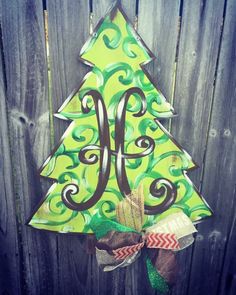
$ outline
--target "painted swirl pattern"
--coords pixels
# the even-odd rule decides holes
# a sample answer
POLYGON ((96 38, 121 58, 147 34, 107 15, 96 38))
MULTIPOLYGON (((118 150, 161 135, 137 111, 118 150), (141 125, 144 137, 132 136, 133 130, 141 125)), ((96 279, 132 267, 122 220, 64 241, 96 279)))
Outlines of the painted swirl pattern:
POLYGON ((186 174, 187 170, 196 167, 191 158, 175 141, 159 122, 157 118, 169 118, 173 113, 173 109, 153 84, 150 78, 140 65, 149 62, 152 58, 149 51, 122 13, 117 10, 107 15, 99 25, 96 31, 84 46, 81 52, 81 58, 92 66, 92 70, 85 77, 79 88, 63 105, 59 111, 60 116, 72 121, 62 138, 61 142, 44 164, 41 170, 41 175, 55 180, 42 203, 32 217, 29 223, 33 227, 61 232, 92 233, 89 225, 91 217, 97 212, 102 215, 115 219, 115 206, 134 189, 143 184, 145 196, 145 226, 149 226, 171 213, 182 211, 195 221, 211 215, 211 211, 186 174))

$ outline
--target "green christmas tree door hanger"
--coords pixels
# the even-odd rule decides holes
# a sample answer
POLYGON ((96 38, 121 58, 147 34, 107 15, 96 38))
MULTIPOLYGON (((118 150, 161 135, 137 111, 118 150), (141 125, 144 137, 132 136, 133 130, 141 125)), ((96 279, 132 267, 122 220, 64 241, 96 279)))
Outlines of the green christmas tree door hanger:
POLYGON ((40 171, 41 176, 51 178, 54 182, 28 223, 35 228, 65 233, 92 233, 91 220, 94 215, 116 221, 116 206, 138 187, 142 186, 144 198, 144 214, 143 229, 154 225, 174 213, 182 212, 194 222, 198 221, 212 214, 210 209, 186 174, 187 171, 196 167, 192 159, 179 145, 157 119, 173 117, 173 109, 153 83, 149 76, 141 66, 153 60, 153 55, 141 39, 128 20, 120 5, 116 5, 98 24, 93 34, 82 48, 81 53, 81 60, 91 66, 91 70, 84 78, 78 89, 71 94, 58 111, 57 117, 71 121, 59 144, 43 165, 40 171))

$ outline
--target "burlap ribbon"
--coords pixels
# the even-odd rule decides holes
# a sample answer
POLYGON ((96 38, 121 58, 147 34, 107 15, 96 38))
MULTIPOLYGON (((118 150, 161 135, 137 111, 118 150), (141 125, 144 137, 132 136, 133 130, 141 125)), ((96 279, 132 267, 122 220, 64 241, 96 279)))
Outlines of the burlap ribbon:
POLYGON ((187 216, 181 212, 170 215, 161 221, 149 228, 143 229, 144 211, 144 199, 141 187, 139 190, 134 192, 117 206, 116 211, 117 221, 111 220, 98 214, 92 218, 90 225, 95 234, 97 239, 96 250, 96 255, 99 266, 105 271, 111 271, 119 267, 125 267, 131 264, 140 256, 142 247, 144 252, 148 276, 152 287, 160 292, 164 293, 168 292, 170 286, 175 282, 177 271, 177 265, 175 255, 175 251, 182 249, 191 244, 193 241, 192 233, 197 231, 187 216))

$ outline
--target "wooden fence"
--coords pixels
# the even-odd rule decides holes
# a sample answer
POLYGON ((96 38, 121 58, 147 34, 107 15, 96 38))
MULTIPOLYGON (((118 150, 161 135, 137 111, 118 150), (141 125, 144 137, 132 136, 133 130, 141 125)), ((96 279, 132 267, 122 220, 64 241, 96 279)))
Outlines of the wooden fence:
MULTIPOLYGON (((48 0, 46 4, 39 0, 0 0, 1 43, 0 70, 0 144, 1 148, 0 165, 0 294, 154 294, 148 284, 142 262, 138 261, 128 268, 106 273, 99 270, 94 257, 85 253, 85 239, 75 235, 55 234, 37 230, 25 226, 25 222, 51 183, 38 177, 37 170, 48 156, 53 145, 58 142, 67 126, 62 120, 53 119, 52 115, 61 105, 70 92, 76 87, 88 69, 78 61, 79 51, 89 35, 91 27, 102 17, 112 1, 108 0, 48 0), (49 57, 47 55, 45 37, 45 24, 47 22, 49 57), (50 78, 47 70, 50 66, 50 78)), ((123 7, 131 20, 136 23, 140 34, 158 59, 146 67, 167 99, 172 102, 178 115, 169 124, 171 132, 180 144, 189 152, 200 168, 188 174, 194 183, 198 186, 215 213, 214 217, 198 226, 199 231, 194 245, 179 255, 179 262, 182 270, 177 285, 171 295, 236 294, 236 198, 235 194, 236 164, 236 0, 123 0, 123 7)))

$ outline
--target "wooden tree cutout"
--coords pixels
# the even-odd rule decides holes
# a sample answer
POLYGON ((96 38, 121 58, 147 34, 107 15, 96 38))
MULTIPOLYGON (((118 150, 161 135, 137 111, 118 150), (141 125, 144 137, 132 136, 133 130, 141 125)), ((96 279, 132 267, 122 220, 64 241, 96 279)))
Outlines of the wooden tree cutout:
POLYGON ((182 211, 194 221, 198 221, 211 215, 211 210, 185 173, 196 166, 192 159, 179 145, 157 119, 171 117, 174 113, 173 109, 153 83, 143 65, 151 61, 154 57, 131 25, 121 7, 118 3, 98 24, 94 33, 81 50, 81 59, 92 67, 91 71, 85 76, 81 84, 68 98, 58 111, 57 117, 72 121, 58 145, 39 171, 42 176, 50 178, 55 181, 49 190, 45 198, 31 218, 28 224, 36 228, 60 232, 92 233, 89 225, 91 217, 96 213, 115 219, 115 208, 118 203, 140 185, 144 187, 145 201, 145 227, 150 226, 172 213, 182 211))

